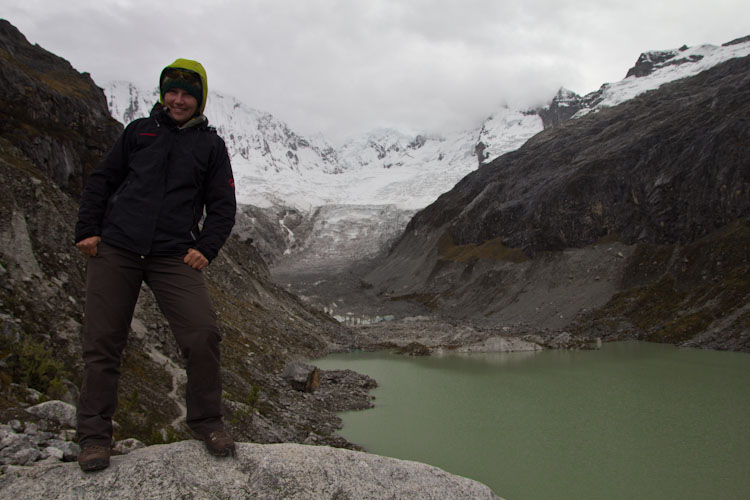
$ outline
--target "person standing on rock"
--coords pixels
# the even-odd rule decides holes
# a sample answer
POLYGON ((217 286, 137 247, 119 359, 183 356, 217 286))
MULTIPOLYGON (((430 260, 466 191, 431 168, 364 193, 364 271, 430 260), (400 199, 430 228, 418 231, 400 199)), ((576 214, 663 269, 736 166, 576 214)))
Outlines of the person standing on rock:
POLYGON ((208 90, 206 72, 199 62, 179 58, 162 71, 159 82, 161 97, 149 116, 129 123, 113 148, 88 179, 82 195, 75 232, 75 245, 88 257, 83 342, 84 373, 77 415, 77 431, 81 452, 78 465, 86 472, 108 467, 112 437, 112 417, 116 409, 121 357, 142 282, 149 286, 168 321, 186 362, 187 378, 186 401, 188 427, 204 441, 209 453, 218 456, 235 455, 235 444, 222 422, 219 343, 221 338, 202 272, 223 246, 234 224, 236 205, 233 176, 226 146, 203 114, 208 90))

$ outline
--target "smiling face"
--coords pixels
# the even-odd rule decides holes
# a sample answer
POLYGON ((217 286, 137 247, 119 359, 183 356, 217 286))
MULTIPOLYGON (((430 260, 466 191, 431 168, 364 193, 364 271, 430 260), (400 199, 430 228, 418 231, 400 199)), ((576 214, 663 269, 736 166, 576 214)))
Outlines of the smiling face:
POLYGON ((164 106, 168 109, 171 116, 179 125, 182 125, 192 118, 196 113, 198 105, 197 99, 183 89, 176 87, 166 91, 163 98, 164 106))

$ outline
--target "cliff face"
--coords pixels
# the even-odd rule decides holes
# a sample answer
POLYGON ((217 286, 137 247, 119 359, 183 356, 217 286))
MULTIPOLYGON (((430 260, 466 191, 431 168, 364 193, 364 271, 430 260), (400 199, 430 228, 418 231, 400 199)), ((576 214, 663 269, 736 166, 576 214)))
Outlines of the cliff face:
MULTIPOLYGON (((84 292, 85 260, 72 245, 78 197, 86 177, 115 141, 122 127, 109 116, 103 93, 86 74, 79 74, 67 62, 37 46, 33 46, 8 22, 0 20, 0 165, 0 397, 0 414, 40 396, 29 388, 75 404, 81 369, 79 340, 84 292)), ((332 396, 310 397, 292 390, 280 377, 287 361, 324 354, 328 345, 347 333, 330 317, 304 306, 298 299, 270 282, 267 266, 251 242, 241 232, 232 235, 222 252, 206 271, 213 302, 220 318, 226 420, 239 438, 267 442, 311 440, 317 442, 347 445, 332 434, 338 421, 333 412, 348 403, 332 402, 332 396)), ((143 287, 124 358, 117 420, 120 426, 115 437, 137 437, 148 444, 188 436, 182 424, 185 374, 176 344, 147 287, 143 287)), ((368 405, 366 398, 355 404, 368 405)))
POLYGON ((110 117, 104 96, 87 73, 78 73, 68 62, 36 45, 32 46, 18 30, 8 22, 0 19, 0 104, 4 116, 0 123, 0 135, 19 149, 32 164, 67 193, 75 197, 81 192, 84 179, 115 140, 122 127, 118 122, 110 117))
POLYGON ((545 327, 574 328, 611 337, 636 337, 750 351, 748 298, 750 291, 747 217, 750 213, 750 98, 750 58, 733 59, 698 75, 672 83, 620 105, 548 129, 528 141, 521 149, 503 156, 471 174, 414 217, 386 263, 367 277, 383 294, 428 297, 432 306, 454 315, 481 317, 491 321, 528 321, 545 327), (642 312, 647 303, 650 314, 642 312))

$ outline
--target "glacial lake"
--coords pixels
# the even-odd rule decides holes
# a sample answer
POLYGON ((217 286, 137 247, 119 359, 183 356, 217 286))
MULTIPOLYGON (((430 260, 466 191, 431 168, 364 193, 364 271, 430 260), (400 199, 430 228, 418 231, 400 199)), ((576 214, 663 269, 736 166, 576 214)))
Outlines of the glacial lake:
POLYGON ((486 484, 506 500, 599 499, 750 499, 750 358, 749 354, 677 348, 673 346, 636 342, 606 343, 600 351, 544 351, 533 353, 453 354, 427 357, 411 357, 380 353, 337 354, 310 362, 322 369, 352 369, 378 380, 373 409, 340 414, 345 425, 339 434, 372 453, 427 463, 486 484))

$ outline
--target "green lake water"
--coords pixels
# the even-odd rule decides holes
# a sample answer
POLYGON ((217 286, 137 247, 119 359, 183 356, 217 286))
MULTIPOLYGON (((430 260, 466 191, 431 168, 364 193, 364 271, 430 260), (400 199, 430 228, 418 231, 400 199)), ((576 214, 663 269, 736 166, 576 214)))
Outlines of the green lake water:
POLYGON ((688 349, 638 342, 605 344, 599 351, 567 351, 547 350, 535 353, 455 354, 417 358, 380 353, 357 353, 334 355, 311 362, 322 369, 351 369, 377 379, 374 409, 341 414, 344 424, 341 435, 372 453, 431 464, 449 472, 481 481, 506 500, 597 499, 750 499, 750 358, 748 354, 688 349))

